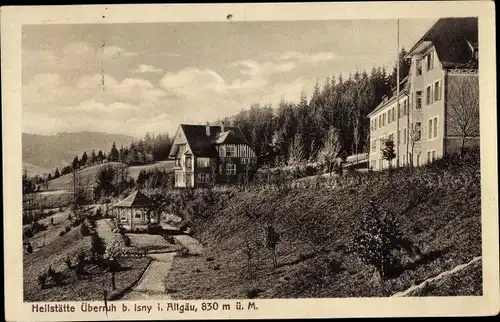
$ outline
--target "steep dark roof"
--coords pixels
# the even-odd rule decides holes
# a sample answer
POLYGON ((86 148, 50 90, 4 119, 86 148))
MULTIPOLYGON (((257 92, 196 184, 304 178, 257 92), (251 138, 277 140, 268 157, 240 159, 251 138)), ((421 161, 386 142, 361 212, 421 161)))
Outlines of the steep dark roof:
POLYGON ((115 207, 131 208, 134 207, 146 207, 151 206, 155 203, 151 199, 138 190, 137 190, 121 201, 114 205, 112 206, 115 207))
POLYGON ((210 125, 210 136, 206 134, 206 125, 200 125, 180 124, 181 127, 185 135, 192 153, 198 157, 213 157, 217 156, 217 152, 215 148, 216 144, 249 144, 239 127, 225 127, 223 133, 221 130, 221 126, 210 125))
MULTIPOLYGON (((375 113, 382 109, 390 103, 391 103, 396 100, 397 90, 395 86, 388 94, 383 97, 382 102, 380 102, 378 106, 371 112, 367 115, 369 117, 375 113)), ((409 89, 408 76, 407 76, 401 81, 400 82, 400 89, 399 96, 402 97, 402 95, 407 95, 409 89)))
POLYGON ((445 68, 458 68, 472 64, 477 66, 477 62, 473 58, 473 53, 470 47, 469 43, 473 46, 477 46, 478 42, 478 19, 474 17, 466 18, 443 18, 438 20, 415 45, 408 53, 408 55, 413 54, 416 48, 423 42, 430 41, 435 47, 439 59, 445 68))

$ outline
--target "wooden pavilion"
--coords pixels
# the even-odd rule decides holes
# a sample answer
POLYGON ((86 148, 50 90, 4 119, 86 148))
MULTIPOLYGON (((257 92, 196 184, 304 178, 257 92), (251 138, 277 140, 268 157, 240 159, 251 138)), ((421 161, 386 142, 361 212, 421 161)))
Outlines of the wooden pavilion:
POLYGON ((118 224, 130 231, 133 231, 138 228, 144 228, 152 224, 159 224, 159 215, 152 210, 154 205, 154 201, 138 190, 137 190, 121 201, 113 205, 113 215, 117 221, 118 224))

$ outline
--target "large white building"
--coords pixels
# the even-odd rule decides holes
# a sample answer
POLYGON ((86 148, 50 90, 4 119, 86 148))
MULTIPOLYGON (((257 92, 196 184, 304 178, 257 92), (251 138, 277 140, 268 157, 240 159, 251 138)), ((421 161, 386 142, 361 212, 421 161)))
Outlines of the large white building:
POLYGON ((392 90, 368 116, 370 120, 370 142, 369 163, 370 169, 377 170, 389 167, 389 163, 383 159, 381 151, 385 144, 385 139, 393 139, 397 157, 391 162, 393 166, 403 166, 411 164, 417 166, 428 163, 446 154, 455 152, 463 146, 478 144, 479 140, 478 25, 477 18, 444 18, 438 20, 416 44, 412 47, 406 57, 411 60, 409 75, 400 82, 399 99, 396 89, 392 90), (469 123, 464 125, 460 111, 467 115, 469 123))

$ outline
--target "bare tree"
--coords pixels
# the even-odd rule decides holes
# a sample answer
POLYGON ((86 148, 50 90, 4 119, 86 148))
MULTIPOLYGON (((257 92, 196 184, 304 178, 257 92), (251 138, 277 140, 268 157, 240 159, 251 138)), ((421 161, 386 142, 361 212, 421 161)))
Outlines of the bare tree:
POLYGON ((290 145, 289 150, 288 160, 288 164, 292 166, 296 166, 298 168, 300 164, 304 161, 305 157, 302 141, 299 134, 296 134, 293 140, 290 145))
POLYGON ((340 137, 338 130, 332 127, 328 132, 323 148, 319 151, 318 155, 318 159, 320 163, 324 165, 327 169, 328 173, 332 174, 333 167, 341 149, 340 137))
POLYGON ((479 85, 477 77, 471 77, 465 76, 463 77, 456 77, 458 78, 457 82, 450 82, 450 100, 448 106, 448 114, 450 130, 460 138, 460 150, 463 154, 466 143, 479 135, 480 131, 479 110, 479 85))
POLYGON ((410 127, 408 129, 408 143, 410 150, 408 157, 410 166, 413 167, 414 165, 414 160, 413 162, 415 144, 421 140, 421 127, 420 123, 413 124, 413 122, 410 127))

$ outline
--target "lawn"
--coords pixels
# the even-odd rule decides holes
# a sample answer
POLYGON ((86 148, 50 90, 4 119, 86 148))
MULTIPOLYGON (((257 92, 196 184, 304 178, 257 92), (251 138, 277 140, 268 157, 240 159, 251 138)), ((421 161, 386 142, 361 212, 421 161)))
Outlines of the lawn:
POLYGON ((152 251, 156 250, 169 251, 176 251, 180 249, 180 246, 168 243, 161 235, 145 234, 138 234, 130 233, 126 234, 130 239, 131 250, 135 249, 140 251, 141 250, 145 250, 152 251))

